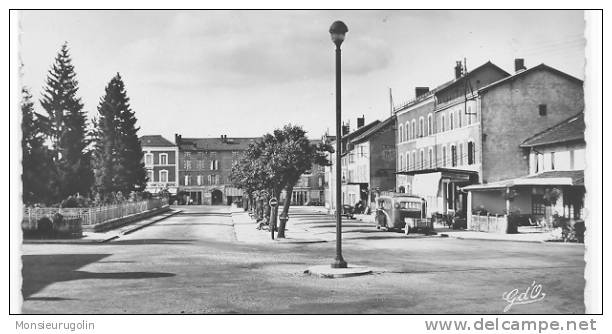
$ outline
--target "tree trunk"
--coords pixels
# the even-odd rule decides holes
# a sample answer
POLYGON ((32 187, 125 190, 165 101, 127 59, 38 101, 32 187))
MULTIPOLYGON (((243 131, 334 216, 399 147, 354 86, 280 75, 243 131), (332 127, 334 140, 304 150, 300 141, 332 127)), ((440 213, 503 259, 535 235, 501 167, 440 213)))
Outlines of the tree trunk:
MULTIPOLYGON (((293 186, 289 186, 286 190, 286 194, 282 212, 281 215, 283 217, 288 217, 288 212, 291 202, 291 197, 293 190, 293 186)), ((285 234, 286 222, 288 220, 280 220, 280 222, 278 230, 278 238, 285 238, 285 234)))

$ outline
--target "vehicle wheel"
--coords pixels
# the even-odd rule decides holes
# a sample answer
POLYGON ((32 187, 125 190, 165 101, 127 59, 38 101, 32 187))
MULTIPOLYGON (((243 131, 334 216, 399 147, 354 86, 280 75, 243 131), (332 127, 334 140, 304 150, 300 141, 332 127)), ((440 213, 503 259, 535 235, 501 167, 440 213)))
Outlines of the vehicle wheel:
POLYGON ((379 231, 380 229, 380 225, 377 225, 376 227, 379 231))

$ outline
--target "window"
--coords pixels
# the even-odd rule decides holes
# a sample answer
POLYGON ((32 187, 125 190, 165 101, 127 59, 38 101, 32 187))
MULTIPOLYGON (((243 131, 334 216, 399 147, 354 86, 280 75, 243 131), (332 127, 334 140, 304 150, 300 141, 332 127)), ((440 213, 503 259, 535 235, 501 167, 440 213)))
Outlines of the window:
POLYGON ((163 153, 159 155, 160 159, 160 165, 167 165, 168 163, 168 154, 164 153, 163 153))
POLYGON ((429 168, 433 168, 434 167, 433 164, 433 152, 432 148, 429 148, 428 152, 429 164, 429 168))
POLYGON ((192 166, 191 164, 191 160, 184 160, 184 169, 186 170, 190 170, 192 166))
POLYGON ((213 170, 218 170, 219 166, 218 164, 218 160, 211 160, 210 165, 210 169, 213 170))
POLYGON ((184 178, 184 185, 186 185, 186 186, 190 184, 190 179, 189 175, 185 175, 184 178))
POLYGON ((542 116, 546 116, 547 114, 547 105, 545 104, 540 104, 538 107, 539 115, 542 116))
POLYGON ((153 154, 149 153, 145 154, 145 165, 148 166, 152 166, 153 164, 153 154))
POLYGON ((400 142, 400 143, 404 141, 404 136, 403 132, 404 128, 402 124, 399 125, 398 134, 398 142, 400 142))
POLYGON ((454 128, 454 114, 455 113, 451 112, 449 114, 449 122, 450 122, 449 126, 449 130, 453 130, 454 128))
POLYGON ((349 153, 349 163, 354 163, 354 155, 353 153, 349 153))
POLYGON ((442 146, 442 164, 445 168, 446 166, 446 146, 442 146))
POLYGON ((555 170, 555 152, 551 152, 550 154, 551 166, 551 170, 555 170))
POLYGON ((399 168, 400 170, 404 170, 403 157, 403 156, 401 153, 399 156, 399 168))
POLYGON ((184 158, 186 159, 190 159, 191 157, 191 152, 185 152, 184 154, 184 158))
POLYGON ((411 159, 415 170, 417 168, 416 157, 416 151, 412 151, 412 155, 411 159))
POLYGON ((405 139, 406 141, 412 139, 412 134, 410 130, 410 122, 408 121, 405 126, 405 139))
POLYGON ((422 137, 424 136, 424 120, 422 116, 419 120, 419 136, 422 137))
POLYGON ((420 151, 420 169, 424 169, 425 168, 424 151, 422 148, 420 151))
POLYGON ((202 185, 202 177, 203 179, 202 175, 198 175, 197 178, 197 185, 202 185))
POLYGON ((452 167, 456 167, 457 165, 457 150, 456 145, 451 145, 451 165, 452 167))
POLYGON ((468 106, 467 109, 467 124, 470 125, 471 125, 472 121, 471 106, 468 106))
POLYGON ((459 109, 458 114, 457 112, 458 126, 459 128, 462 127, 462 119, 463 114, 462 109, 459 109))
POLYGON ((427 123, 428 135, 432 135, 433 133, 432 114, 428 114, 427 121, 427 123))
POLYGON ((464 158, 463 155, 463 144, 461 143, 459 143, 459 148, 458 159, 458 163, 459 165, 463 165, 464 158))
POLYGON ((543 215, 545 214, 546 206, 545 201, 544 203, 543 195, 539 195, 535 194, 533 195, 532 196, 532 214, 535 215, 543 215))
POLYGON ((364 145, 360 145, 359 147, 359 151, 360 157, 365 157, 365 153, 364 149, 365 149, 364 145))
POLYGON ((412 167, 410 163, 410 152, 407 152, 406 155, 406 169, 408 170, 412 169, 412 167))
POLYGON ((150 182, 154 182, 154 171, 152 170, 148 170, 147 173, 147 181, 150 182))
POLYGON ((471 165, 475 163, 475 146, 473 142, 471 141, 469 141, 467 147, 468 150, 467 155, 467 161, 468 165, 471 165))
POLYGON ((445 118, 444 114, 441 115, 440 132, 444 132, 445 130, 445 118))
POLYGON ((164 182, 168 182, 168 171, 166 170, 163 170, 159 171, 159 182, 166 183, 164 182))
POLYGON ((412 125, 411 129, 413 138, 416 138, 417 136, 416 121, 414 118, 412 121, 412 125))

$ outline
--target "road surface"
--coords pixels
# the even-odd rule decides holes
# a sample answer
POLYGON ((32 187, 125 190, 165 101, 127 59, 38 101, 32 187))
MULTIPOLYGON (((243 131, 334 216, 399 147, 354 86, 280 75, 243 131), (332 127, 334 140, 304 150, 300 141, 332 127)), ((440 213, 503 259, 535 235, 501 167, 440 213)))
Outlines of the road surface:
MULTIPOLYGON (((522 292, 534 282, 541 285, 546 298, 536 303, 513 306, 508 313, 584 313, 583 296, 584 248, 577 245, 461 240, 449 238, 399 238, 389 232, 381 232, 369 225, 348 222, 345 230, 350 231, 344 244, 344 256, 348 263, 375 267, 374 275, 335 279, 318 278, 303 273, 309 266, 332 263, 335 252, 335 243, 268 243, 250 244, 237 241, 228 207, 181 207, 184 212, 106 244, 24 244, 23 249, 23 313, 333 313, 500 313, 508 303, 501 298, 505 292, 517 289, 522 292)), ((312 223, 323 232, 334 232, 333 217, 309 216, 307 207, 292 212, 303 213, 288 221, 289 234, 293 224, 312 223)))

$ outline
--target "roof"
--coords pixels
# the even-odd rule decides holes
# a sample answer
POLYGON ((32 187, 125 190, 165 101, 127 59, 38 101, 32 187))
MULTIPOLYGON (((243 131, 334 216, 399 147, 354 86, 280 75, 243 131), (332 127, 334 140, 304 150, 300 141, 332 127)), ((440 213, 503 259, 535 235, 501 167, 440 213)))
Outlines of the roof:
MULTIPOLYGON (((465 75, 458 78, 453 79, 442 84, 418 97, 413 100, 394 110, 394 112, 398 112, 420 102, 445 89, 452 86, 456 83, 464 80, 466 77, 465 75)), ((469 74, 479 71, 487 67, 492 67, 500 71, 506 75, 510 76, 510 74, 501 68, 490 61, 487 62, 475 68, 467 73, 469 78, 469 74)))
POLYGON ((391 116, 385 120, 373 126, 356 137, 351 140, 351 142, 357 143, 366 140, 370 137, 374 135, 380 130, 385 128, 390 125, 394 125, 395 121, 395 116, 391 116))
POLYGON ((551 171, 525 177, 505 180, 483 184, 477 184, 464 187, 461 190, 490 190, 508 188, 518 186, 559 186, 563 185, 572 186, 584 186, 584 170, 577 170, 575 171, 551 171))
POLYGON ((223 139, 221 138, 181 138, 180 145, 180 150, 203 150, 220 151, 227 150, 234 151, 247 149, 249 145, 259 139, 261 137, 235 138, 228 137, 223 139))
POLYGON ((585 123, 584 122, 584 113, 582 112, 562 122, 525 140, 519 147, 532 147, 553 144, 579 140, 584 140, 585 123))
POLYGON ((583 81, 573 76, 561 71, 551 67, 543 63, 538 65, 516 73, 510 76, 501 79, 488 85, 478 89, 478 92, 483 92, 491 88, 499 85, 508 81, 510 81, 527 74, 533 72, 540 70, 546 70, 554 73, 581 84, 583 83, 583 81))
POLYGON ((354 131, 342 136, 340 140, 352 140, 358 136, 362 134, 373 127, 379 124, 381 120, 376 120, 355 130, 354 131))
POLYGON ((160 135, 144 135, 146 136, 141 136, 139 139, 141 143, 141 146, 145 146, 166 147, 174 147, 178 145, 176 145, 162 136, 160 135))

